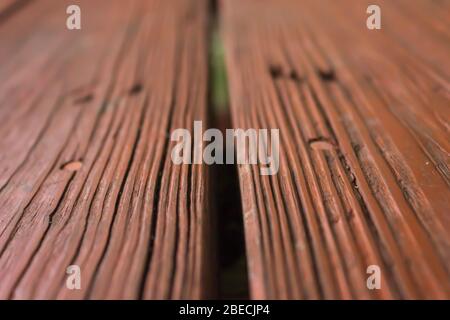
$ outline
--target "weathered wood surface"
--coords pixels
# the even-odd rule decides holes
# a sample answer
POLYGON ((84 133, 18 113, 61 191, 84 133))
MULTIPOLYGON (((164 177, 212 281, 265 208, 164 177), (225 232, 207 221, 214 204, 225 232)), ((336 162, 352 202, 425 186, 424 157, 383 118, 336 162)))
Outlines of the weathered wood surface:
POLYGON ((382 30, 372 32, 366 28, 366 9, 373 1, 263 0, 229 0, 222 2, 223 19, 222 24, 226 50, 233 126, 241 128, 280 128, 280 172, 273 176, 260 176, 257 166, 239 165, 251 295, 255 298, 450 298, 450 174, 449 170, 450 64, 450 1, 376 1, 382 7, 382 30), (370 265, 379 265, 382 273, 382 290, 368 290, 366 268, 370 265))
MULTIPOLYGON (((233 128, 280 129, 280 171, 274 176, 261 176, 258 166, 238 165, 243 213, 251 298, 450 298, 450 174, 449 170, 450 66, 450 2, 445 0, 378 0, 382 10, 382 31, 368 31, 366 25, 368 0, 220 0, 218 10, 226 53, 233 128), (377 264, 382 270, 382 290, 368 290, 366 267, 377 264)), ((208 78, 208 0, 76 0, 82 9, 82 31, 66 30, 66 8, 72 1, 40 0, 2 0, 0 10, 0 298, 95 299, 207 298, 215 295, 216 257, 225 251, 214 252, 215 229, 209 203, 210 183, 223 184, 230 181, 210 181, 207 165, 172 165, 170 134, 176 128, 192 129, 194 120, 202 120, 205 129, 208 124, 207 96, 212 85, 208 78), (77 264, 81 270, 81 290, 66 289, 66 267, 77 264)))
POLYGON ((174 128, 191 128, 195 119, 206 122, 207 42, 207 2, 195 0, 122 0, 76 1, 82 8, 82 31, 66 30, 66 8, 70 3, 66 1, 41 0, 31 2, 10 16, 0 28, 0 298, 57 298, 61 299, 84 298, 200 298, 208 296, 211 288, 210 223, 207 194, 207 172, 204 166, 172 166, 170 134, 174 128), (82 290, 67 290, 66 285, 66 268, 70 265, 80 265, 82 290))
POLYGON ((2 0, 2 2, 0 2, 0 14, 4 13, 4 12, 12 9, 13 7, 18 5, 21 1, 17 0, 2 0))

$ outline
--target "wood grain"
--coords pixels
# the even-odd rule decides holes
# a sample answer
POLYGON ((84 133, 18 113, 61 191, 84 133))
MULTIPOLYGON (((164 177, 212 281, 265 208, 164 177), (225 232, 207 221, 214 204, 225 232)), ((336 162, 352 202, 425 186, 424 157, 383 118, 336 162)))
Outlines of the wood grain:
POLYGON ((450 6, 449 1, 377 1, 382 9, 382 30, 371 31, 366 28, 366 9, 371 1, 317 1, 231 0, 222 2, 223 19, 222 24, 227 56, 233 126, 241 128, 280 128, 280 172, 273 176, 261 176, 256 165, 239 165, 239 176, 243 205, 250 287, 253 298, 359 299, 380 298, 450 298, 450 215, 449 161, 450 49, 448 17, 450 6), (366 269, 370 264, 381 267, 382 290, 368 290, 366 269))
POLYGON ((70 299, 201 298, 211 295, 212 260, 209 255, 213 242, 209 241, 210 215, 208 208, 207 170, 205 166, 172 166, 170 134, 175 128, 191 129, 194 120, 206 121, 207 43, 207 1, 188 0, 76 1, 82 9, 82 31, 66 30, 66 8, 70 3, 66 1, 40 0, 34 1, 13 14, 0 28, 0 124, 0 298, 70 299), (81 269, 81 290, 67 290, 66 285, 66 267, 77 264, 81 269))
MULTIPOLYGON (((243 275, 217 274, 216 260, 241 242, 221 243, 217 253, 215 244, 218 232, 230 229, 228 206, 220 207, 220 196, 242 205, 247 265, 231 270, 248 273, 251 299, 450 299, 450 125, 450 2, 445 0, 377 0, 382 10, 382 30, 366 29, 368 0, 219 0, 216 9, 208 0, 76 0, 82 11, 82 30, 69 31, 66 26, 68 0, 3 0, 0 5, 0 299, 196 299, 216 297, 217 281, 244 281, 243 275), (171 133, 181 127, 192 131, 194 121, 202 121, 205 130, 213 113, 207 102, 215 83, 208 76, 210 35, 225 48, 232 128, 238 129, 280 129, 280 171, 272 176, 262 176, 258 165, 237 164, 241 197, 217 192, 233 180, 234 167, 215 167, 223 181, 211 179, 208 165, 173 165, 171 133), (369 265, 381 267, 382 290, 368 290, 366 283, 369 265), (77 264, 81 271, 81 290, 68 290, 66 268, 77 264), (217 228, 211 207, 216 207, 225 228, 217 228), (213 30, 215 13, 220 21, 220 38, 213 30)), ((227 118, 225 105, 216 113, 227 118)), ((223 83, 214 90, 226 93, 223 83)), ((211 119, 224 130, 219 119, 211 119)))

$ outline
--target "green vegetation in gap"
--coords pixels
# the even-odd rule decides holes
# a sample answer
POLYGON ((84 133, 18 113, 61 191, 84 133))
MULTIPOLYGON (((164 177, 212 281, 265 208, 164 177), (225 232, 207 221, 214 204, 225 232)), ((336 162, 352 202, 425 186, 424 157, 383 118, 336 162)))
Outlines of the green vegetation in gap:
POLYGON ((218 111, 226 111, 228 104, 228 91, 226 71, 224 54, 224 50, 219 31, 217 29, 213 32, 210 51, 211 56, 210 65, 211 70, 212 92, 212 99, 213 107, 218 111))

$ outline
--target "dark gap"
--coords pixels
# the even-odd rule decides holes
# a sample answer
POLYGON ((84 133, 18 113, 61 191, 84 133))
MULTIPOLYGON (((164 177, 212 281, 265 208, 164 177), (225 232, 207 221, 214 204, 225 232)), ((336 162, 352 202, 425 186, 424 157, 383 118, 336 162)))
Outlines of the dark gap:
POLYGON ((210 3, 209 10, 210 8, 210 12, 211 22, 210 27, 212 27, 216 30, 218 26, 216 24, 218 23, 216 23, 218 19, 218 5, 219 0, 210 0, 209 5, 210 3))
MULTIPOLYGON (((212 209, 215 214, 216 220, 218 263, 218 297, 222 299, 248 299, 249 295, 248 286, 247 267, 242 209, 240 191, 237 168, 236 164, 218 164, 211 167, 211 191, 213 207, 212 209)), ((224 134, 226 128, 231 128, 231 123, 229 114, 223 113, 216 113, 212 110, 210 125, 215 128, 219 128, 224 134)), ((226 158, 226 150, 223 154, 226 158)))
MULTIPOLYGON (((210 193, 212 208, 214 215, 217 246, 217 267, 218 299, 249 299, 249 292, 243 219, 237 164, 215 164, 210 169, 210 193)), ((229 107, 228 90, 223 44, 219 32, 219 23, 217 13, 219 2, 210 0, 210 29, 209 76, 210 90, 208 90, 208 115, 210 127, 219 129, 226 138, 226 128, 232 128, 231 116, 229 107)), ((223 159, 226 163, 226 148, 224 139, 223 159)))

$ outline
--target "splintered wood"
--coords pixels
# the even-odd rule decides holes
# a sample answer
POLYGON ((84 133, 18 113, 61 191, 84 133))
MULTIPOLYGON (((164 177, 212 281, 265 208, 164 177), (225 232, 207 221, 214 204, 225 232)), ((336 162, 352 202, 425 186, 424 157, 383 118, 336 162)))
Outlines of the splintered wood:
POLYGON ((366 29, 366 9, 373 1, 263 0, 228 0, 222 2, 222 25, 226 51, 233 126, 241 128, 280 128, 280 170, 276 176, 260 176, 258 166, 239 165, 239 175, 242 198, 251 296, 255 298, 450 298, 450 174, 449 170, 450 62, 450 1, 375 1, 382 9, 382 30, 366 29), (382 289, 370 291, 370 275, 379 267, 382 289))
POLYGON ((27 298, 62 299, 85 298, 101 299, 118 298, 202 298, 210 295, 212 270, 211 264, 210 218, 207 202, 207 172, 205 166, 172 165, 170 131, 180 127, 191 129, 194 120, 206 121, 207 75, 207 1, 193 0, 75 1, 82 9, 82 31, 70 32, 66 27, 66 1, 41 0, 30 2, 0 23, 0 232, 0 298, 27 298), (81 290, 72 290, 67 283, 74 268, 68 266, 79 266, 81 290))

